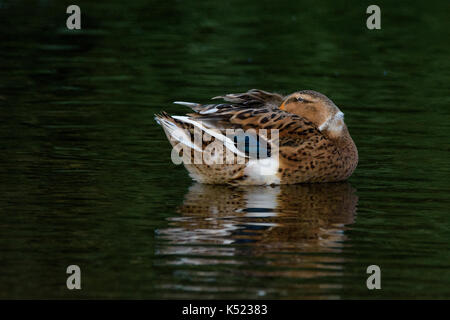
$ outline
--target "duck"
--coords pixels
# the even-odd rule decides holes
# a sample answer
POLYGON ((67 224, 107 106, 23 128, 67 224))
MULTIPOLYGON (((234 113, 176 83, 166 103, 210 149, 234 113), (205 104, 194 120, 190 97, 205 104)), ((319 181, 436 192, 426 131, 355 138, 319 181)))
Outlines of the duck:
POLYGON ((257 89, 252 89, 243 93, 229 94, 213 97, 214 100, 221 99, 221 103, 212 103, 204 104, 180 101, 173 103, 191 108, 191 112, 181 116, 171 115, 163 111, 155 116, 155 120, 163 129, 172 147, 171 159, 175 164, 183 163, 193 181, 206 184, 253 185, 271 185, 338 182, 346 180, 351 176, 358 164, 358 150, 344 121, 344 114, 333 101, 323 94, 312 90, 301 90, 285 96, 257 89))

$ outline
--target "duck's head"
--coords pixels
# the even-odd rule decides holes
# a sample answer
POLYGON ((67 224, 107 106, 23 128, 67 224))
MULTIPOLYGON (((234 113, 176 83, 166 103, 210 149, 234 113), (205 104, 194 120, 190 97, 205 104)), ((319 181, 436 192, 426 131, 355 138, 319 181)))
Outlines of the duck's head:
POLYGON ((320 131, 324 132, 331 137, 334 138, 340 137, 345 127, 344 118, 344 113, 340 111, 338 107, 327 97, 321 93, 310 90, 303 90, 287 96, 279 107, 280 109, 300 116, 315 124, 320 131))

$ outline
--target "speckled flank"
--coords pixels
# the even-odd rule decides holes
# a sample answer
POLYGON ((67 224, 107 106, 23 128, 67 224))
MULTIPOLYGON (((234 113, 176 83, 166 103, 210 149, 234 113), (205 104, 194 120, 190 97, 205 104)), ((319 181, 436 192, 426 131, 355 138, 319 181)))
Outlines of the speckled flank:
MULTIPOLYGON (((175 146, 180 142, 172 138, 164 123, 168 121, 181 128, 193 131, 198 122, 206 124, 208 128, 213 128, 224 135, 226 129, 254 129, 258 135, 261 129, 279 129, 279 142, 278 146, 269 143, 272 153, 272 176, 258 176, 253 169, 258 160, 247 157, 240 159, 244 162, 240 164, 223 164, 185 164, 193 179, 202 183, 219 184, 290 184, 306 182, 332 182, 345 180, 353 173, 358 161, 358 155, 356 147, 343 120, 343 114, 333 102, 322 94, 309 90, 301 91, 285 96, 254 89, 244 93, 219 96, 228 103, 200 105, 202 104, 178 102, 192 108, 194 112, 184 117, 172 117, 165 113, 156 116, 157 121, 163 126, 171 144, 175 146), (277 150, 280 158, 274 159, 276 153, 277 150)), ((203 150, 211 144, 222 143, 222 136, 217 136, 199 147, 203 150)))

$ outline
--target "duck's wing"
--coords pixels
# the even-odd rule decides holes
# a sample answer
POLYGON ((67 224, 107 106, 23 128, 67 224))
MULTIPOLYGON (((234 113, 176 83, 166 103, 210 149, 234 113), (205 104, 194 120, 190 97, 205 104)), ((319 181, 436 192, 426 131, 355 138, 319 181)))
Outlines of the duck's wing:
POLYGON ((213 119, 209 116, 196 116, 194 114, 183 116, 171 116, 164 112, 155 115, 155 119, 163 128, 169 140, 173 146, 180 143, 192 150, 202 152, 212 143, 220 142, 228 150, 237 156, 243 158, 265 158, 270 156, 270 145, 264 137, 258 137, 257 131, 249 132, 245 132, 239 126, 235 127, 223 117, 215 115, 213 119))
POLYGON ((189 128, 192 134, 196 128, 222 142, 226 148, 241 157, 252 158, 256 157, 259 158, 270 156, 270 145, 266 137, 258 136, 258 129, 251 133, 246 130, 250 128, 257 129, 257 125, 249 123, 244 126, 238 121, 232 120, 235 118, 242 120, 248 114, 263 114, 277 107, 282 103, 283 99, 281 95, 260 90, 252 89, 245 93, 233 94, 229 94, 213 98, 213 99, 222 98, 229 103, 203 104, 179 101, 173 103, 189 107, 195 112, 182 116, 169 116, 165 113, 165 120, 158 116, 156 118, 159 123, 163 125, 167 134, 176 140, 192 148, 193 144, 186 139, 189 135, 178 133, 176 127, 185 129, 189 128), (232 133, 227 129, 234 129, 236 130, 232 133), (166 124, 164 121, 170 121, 166 124))
POLYGON ((257 89, 252 89, 244 93, 237 93, 227 94, 219 96, 214 97, 211 99, 222 99, 228 102, 239 105, 243 106, 252 107, 264 107, 277 108, 283 103, 284 97, 277 93, 272 93, 257 89))
MULTIPOLYGON (((244 135, 248 129, 254 129, 259 137, 267 141, 269 149, 276 147, 279 151, 280 157, 284 158, 288 166, 295 166, 301 161, 314 161, 316 158, 321 159, 323 155, 334 155, 339 156, 338 150, 334 142, 325 135, 311 122, 301 117, 273 107, 270 104, 254 106, 248 106, 241 102, 234 103, 210 104, 205 105, 190 103, 179 103, 191 107, 195 112, 182 117, 174 116, 175 119, 186 123, 190 123, 206 132, 205 128, 208 128, 220 131, 224 136, 226 129, 243 129, 241 134, 244 135), (271 129, 276 129, 278 134, 278 141, 274 140, 271 129), (267 129, 262 133, 260 129, 267 129)), ((238 150, 244 151, 236 145, 236 140, 239 141, 242 137, 234 138, 234 144, 238 150)), ((224 142, 231 143, 230 141, 223 138, 224 142)), ((237 98, 238 95, 234 95, 236 100, 245 98, 237 98)), ((254 147, 259 148, 254 140, 254 147)))
MULTIPOLYGON (((193 114, 188 114, 188 116, 201 117, 203 121, 226 120, 219 126, 232 127, 232 123, 227 121, 227 116, 240 111, 245 111, 255 109, 259 109, 260 113, 266 112, 267 109, 278 109, 282 103, 284 98, 282 95, 276 93, 272 93, 257 89, 252 89, 244 93, 233 93, 214 97, 211 99, 223 99, 228 103, 221 103, 203 104, 179 101, 173 103, 190 107, 195 113, 193 114)), ((218 126, 218 124, 211 124, 213 126, 218 126)))

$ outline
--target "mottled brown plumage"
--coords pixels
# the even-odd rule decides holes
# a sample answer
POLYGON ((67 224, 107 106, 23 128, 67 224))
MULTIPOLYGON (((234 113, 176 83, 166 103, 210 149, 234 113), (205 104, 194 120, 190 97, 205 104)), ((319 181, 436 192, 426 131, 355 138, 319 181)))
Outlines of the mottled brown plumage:
POLYGON ((331 182, 345 180, 353 173, 358 161, 358 155, 356 147, 343 120, 343 114, 332 101, 322 94, 308 90, 300 91, 284 97, 277 94, 254 89, 244 93, 218 96, 227 103, 213 104, 178 103, 190 106, 194 112, 182 117, 172 117, 165 113, 155 117, 163 127, 172 145, 179 149, 188 144, 186 140, 194 141, 194 130, 196 129, 208 134, 212 139, 198 143, 193 142, 191 157, 197 152, 212 159, 211 152, 203 151, 225 146, 223 153, 213 152, 213 157, 220 153, 221 163, 185 164, 192 177, 199 182, 217 184, 290 184, 308 182, 331 182), (253 139, 244 148, 236 142, 244 136, 235 135, 234 142, 227 138, 227 129, 253 130, 258 139, 252 144, 253 139), (234 152, 238 160, 233 163, 226 163, 225 151, 234 152), (189 132, 183 140, 178 137, 175 126, 189 132), (267 143, 266 156, 261 156, 261 142, 267 143), (279 140, 269 131, 277 128, 279 140), (250 153, 254 148, 258 149, 257 155, 250 153))

